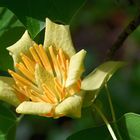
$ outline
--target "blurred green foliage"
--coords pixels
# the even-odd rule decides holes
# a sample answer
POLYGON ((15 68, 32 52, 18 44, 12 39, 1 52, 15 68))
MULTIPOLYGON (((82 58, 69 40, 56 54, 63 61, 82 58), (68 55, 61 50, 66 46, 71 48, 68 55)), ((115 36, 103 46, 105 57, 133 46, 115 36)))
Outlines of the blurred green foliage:
POLYGON ((82 6, 85 1, 86 0, 77 0, 76 2, 73 0, 67 0, 67 2, 64 0, 58 0, 60 1, 54 0, 41 0, 38 2, 39 1, 29 0, 19 0, 21 1, 13 0, 1 0, 0 2, 0 6, 6 7, 11 10, 24 25, 29 32, 32 38, 34 38, 45 26, 44 27, 45 18, 48 17, 51 19, 61 23, 67 24, 70 23, 71 20, 74 15, 78 9, 82 6))
POLYGON ((0 128, 0 140, 9 140, 13 139, 14 140, 15 138, 16 131, 16 127, 18 122, 16 117, 15 115, 7 105, 3 103, 3 105, 1 102, 0 107, 0 125, 1 123, 0 128))

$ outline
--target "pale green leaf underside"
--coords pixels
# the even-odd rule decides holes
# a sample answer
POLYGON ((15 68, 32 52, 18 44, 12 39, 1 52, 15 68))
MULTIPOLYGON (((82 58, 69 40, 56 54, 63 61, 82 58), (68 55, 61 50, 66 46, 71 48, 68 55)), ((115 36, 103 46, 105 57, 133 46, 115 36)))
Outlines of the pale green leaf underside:
POLYGON ((95 90, 100 89, 105 82, 109 80, 116 70, 117 70, 124 65, 124 62, 118 61, 109 61, 104 63, 98 67, 86 77, 83 80, 81 85, 81 89, 86 90, 95 90))

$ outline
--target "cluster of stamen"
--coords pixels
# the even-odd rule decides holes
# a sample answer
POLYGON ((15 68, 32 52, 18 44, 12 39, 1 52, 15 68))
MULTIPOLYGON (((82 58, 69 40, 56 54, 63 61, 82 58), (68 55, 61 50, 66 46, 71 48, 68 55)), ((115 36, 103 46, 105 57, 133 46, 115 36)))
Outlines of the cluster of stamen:
POLYGON ((18 69, 18 73, 11 70, 8 70, 8 71, 15 81, 15 85, 13 85, 14 88, 16 92, 17 97, 19 98, 21 102, 25 100, 30 100, 36 102, 45 102, 53 104, 56 104, 60 102, 69 96, 72 95, 80 90, 80 80, 76 83, 74 87, 72 88, 67 89, 65 86, 68 74, 69 63, 70 59, 69 58, 64 52, 61 48, 57 49, 53 46, 48 47, 48 51, 46 52, 42 45, 38 45, 34 43, 34 45, 33 46, 29 48, 30 55, 26 55, 22 53, 20 54, 21 56, 21 62, 20 62, 16 64, 16 68, 18 69), (54 83, 53 88, 51 85, 51 87, 45 82, 41 83, 41 88, 37 83, 35 77, 35 71, 36 65, 39 65, 53 77, 52 81, 48 81, 54 83))

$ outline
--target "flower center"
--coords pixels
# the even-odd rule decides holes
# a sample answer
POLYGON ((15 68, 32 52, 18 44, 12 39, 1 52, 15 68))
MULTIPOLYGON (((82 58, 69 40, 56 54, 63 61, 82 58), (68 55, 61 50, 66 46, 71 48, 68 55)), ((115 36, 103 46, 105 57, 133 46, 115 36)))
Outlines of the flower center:
POLYGON ((64 52, 61 48, 57 49, 56 47, 52 46, 48 47, 48 51, 45 51, 42 45, 38 45, 34 43, 32 47, 29 48, 29 50, 30 54, 28 55, 21 53, 21 62, 17 63, 16 66, 18 72, 15 72, 11 70, 7 70, 11 75, 15 81, 15 85, 13 85, 14 89, 16 90, 16 94, 18 98, 22 101, 26 100, 30 100, 36 102, 45 102, 53 104, 57 104, 66 98, 74 94, 80 90, 80 80, 77 81, 72 87, 68 88, 65 87, 69 67, 69 63, 70 59, 64 52))

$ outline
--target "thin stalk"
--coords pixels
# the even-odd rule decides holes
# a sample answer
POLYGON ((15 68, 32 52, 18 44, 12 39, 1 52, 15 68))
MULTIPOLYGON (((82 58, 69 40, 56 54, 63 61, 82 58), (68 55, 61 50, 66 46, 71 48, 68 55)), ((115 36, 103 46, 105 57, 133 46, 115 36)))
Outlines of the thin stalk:
POLYGON ((19 123, 24 116, 23 114, 21 115, 17 118, 17 122, 19 123))
POLYGON ((109 90, 107 84, 106 82, 105 87, 106 90, 109 103, 112 116, 112 119, 114 123, 116 120, 115 114, 112 102, 109 90))
POLYGON ((109 131, 111 136, 112 136, 113 140, 117 140, 117 138, 110 124, 103 113, 102 112, 94 103, 94 106, 97 111, 105 123, 109 131))
MULTIPOLYGON (((114 122, 116 122, 116 118, 115 113, 112 102, 109 89, 108 88, 107 84, 106 82, 105 87, 106 90, 109 103, 112 116, 113 123, 114 122)), ((117 135, 119 139, 120 140, 122 140, 122 138, 119 131, 118 127, 116 123, 114 123, 114 128, 117 135)))

